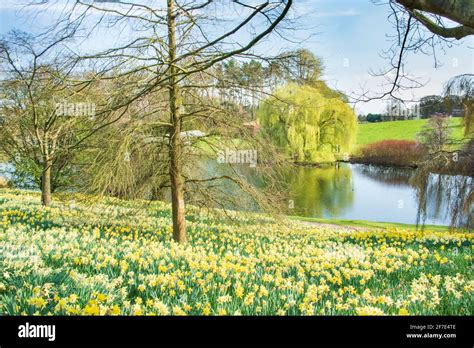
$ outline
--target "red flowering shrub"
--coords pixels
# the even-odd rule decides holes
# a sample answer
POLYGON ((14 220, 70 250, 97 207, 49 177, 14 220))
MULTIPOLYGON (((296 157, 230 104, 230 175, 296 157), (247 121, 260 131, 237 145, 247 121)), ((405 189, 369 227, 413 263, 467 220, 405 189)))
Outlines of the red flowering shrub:
POLYGON ((360 160, 365 163, 386 165, 409 166, 413 166, 425 155, 426 151, 422 145, 416 141, 406 140, 385 140, 366 145, 361 150, 361 156, 360 160))

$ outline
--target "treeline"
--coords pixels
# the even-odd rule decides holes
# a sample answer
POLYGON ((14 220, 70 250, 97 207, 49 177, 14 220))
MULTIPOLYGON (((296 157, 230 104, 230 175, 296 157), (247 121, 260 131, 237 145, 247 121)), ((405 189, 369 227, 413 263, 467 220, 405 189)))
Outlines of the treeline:
POLYGON ((387 121, 417 119, 427 119, 433 116, 447 116, 472 118, 472 93, 473 88, 472 75, 468 74, 465 75, 455 76, 446 83, 442 95, 430 95, 420 98, 419 103, 411 104, 408 108, 402 101, 393 99, 388 101, 385 112, 381 113, 369 113, 366 115, 359 115, 357 119, 361 122, 370 122, 370 123, 387 121))
POLYGON ((262 100, 272 95, 275 90, 290 84, 295 84, 299 86, 311 86, 317 89, 327 97, 340 99, 347 102, 347 98, 340 92, 329 88, 322 79, 322 75, 324 68, 322 60, 306 49, 299 49, 294 51, 288 51, 264 61, 252 59, 246 60, 231 59, 213 68, 216 80, 213 88, 217 91, 217 95, 225 102, 248 111, 247 117, 255 119, 255 111, 262 100))

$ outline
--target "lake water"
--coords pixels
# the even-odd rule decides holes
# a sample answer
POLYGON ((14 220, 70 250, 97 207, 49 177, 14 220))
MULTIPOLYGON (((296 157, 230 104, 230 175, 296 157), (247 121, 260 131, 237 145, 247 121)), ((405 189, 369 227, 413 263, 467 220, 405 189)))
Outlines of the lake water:
MULTIPOLYGON (((419 206, 415 187, 412 183, 415 171, 411 169, 405 169, 381 167, 359 164, 340 163, 319 167, 289 167, 286 182, 289 193, 287 214, 309 217, 388 222, 396 222, 412 224, 417 223, 417 215, 419 206)), ((426 224, 445 225, 450 225, 451 213, 447 202, 457 196, 467 194, 455 186, 456 180, 461 179, 469 185, 473 185, 473 178, 432 174, 429 179, 426 203, 426 224)), ((208 174, 216 175, 225 172, 223 165, 211 160, 200 163, 208 174)), ((258 185, 260 180, 249 166, 242 165, 241 174, 245 175, 258 185)), ((0 163, 0 175, 11 177, 12 166, 8 166, 0 163)), ((228 190, 230 195, 240 194, 235 191, 228 190)))
POLYGON ((12 165, 5 163, 1 163, 0 161, 0 176, 2 176, 8 179, 11 179, 14 168, 12 165))
MULTIPOLYGON (((418 210, 418 203, 415 188, 409 183, 414 171, 410 169, 387 168, 357 164, 342 163, 337 166, 333 165, 320 168, 296 168, 295 177, 290 179, 290 188, 291 194, 294 199, 295 215, 300 215, 308 217, 335 218, 389 222, 416 223, 418 210)), ((444 206, 436 212, 428 212, 426 224, 449 224, 449 215, 445 203, 444 206)))
MULTIPOLYGON (((383 222, 395 222, 411 224, 416 224, 419 205, 416 191, 413 181, 416 172, 412 169, 381 167, 359 164, 339 163, 318 167, 290 167, 286 176, 286 182, 289 192, 289 205, 288 214, 307 217, 344 219, 349 220, 363 220, 383 222)), ((442 225, 449 225, 451 220, 451 212, 447 202, 458 195, 467 194, 458 187, 459 180, 472 186, 474 178, 455 176, 431 174, 429 178, 427 188, 426 213, 425 224, 442 225)), ((213 175, 225 173, 215 161, 205 162, 206 172, 213 175)), ((252 177, 252 182, 256 182, 251 168, 242 168, 241 174, 252 177)))

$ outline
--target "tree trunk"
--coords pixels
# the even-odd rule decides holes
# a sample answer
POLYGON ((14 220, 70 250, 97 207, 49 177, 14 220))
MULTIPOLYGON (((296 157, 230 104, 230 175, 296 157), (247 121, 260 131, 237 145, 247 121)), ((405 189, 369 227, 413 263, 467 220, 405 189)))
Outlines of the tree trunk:
POLYGON ((465 129, 464 134, 466 138, 471 136, 473 124, 474 112, 472 107, 472 103, 468 101, 464 105, 464 123, 465 129))
POLYGON ((41 183, 42 201, 42 205, 45 206, 49 206, 51 202, 51 173, 52 165, 51 161, 49 157, 45 156, 44 161, 42 177, 41 183))
POLYGON ((182 166, 181 157, 182 147, 180 135, 181 129, 181 111, 182 99, 176 75, 178 70, 175 65, 176 55, 176 40, 175 33, 176 29, 174 7, 174 0, 167 0, 167 16, 169 55, 169 92, 170 122, 172 126, 170 130, 169 150, 170 166, 169 170, 171 189, 172 207, 173 229, 173 239, 179 243, 186 243, 186 237, 185 212, 184 201, 184 185, 182 175, 182 166))

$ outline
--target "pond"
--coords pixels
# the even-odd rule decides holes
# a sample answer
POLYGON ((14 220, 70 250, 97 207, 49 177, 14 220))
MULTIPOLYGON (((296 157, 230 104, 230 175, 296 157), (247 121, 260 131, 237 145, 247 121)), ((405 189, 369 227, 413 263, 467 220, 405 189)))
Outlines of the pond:
MULTIPOLYGON (((419 201, 413 181, 416 171, 412 169, 383 167, 360 164, 338 163, 319 167, 290 167, 285 178, 289 193, 289 214, 307 217, 343 219, 348 220, 363 220, 383 222, 395 222, 411 224, 416 224, 419 207, 419 201)), ((430 174, 426 192, 425 224, 440 225, 450 225, 452 211, 447 202, 457 196, 466 193, 457 188, 459 179, 468 185, 473 185, 473 179, 468 177, 430 174)), ((204 166, 208 169, 205 171, 214 175, 223 173, 222 165, 218 165, 215 161, 206 161, 204 166)), ((252 182, 258 182, 252 173, 252 169, 248 167, 241 170, 240 174, 250 177, 252 182)))
POLYGON ((12 174, 14 170, 14 166, 10 164, 0 162, 0 176, 2 176, 10 180, 12 178, 12 174))
MULTIPOLYGON (((395 222, 413 224, 417 223, 417 216, 419 208, 419 201, 413 181, 416 171, 412 169, 406 169, 374 166, 361 164, 338 163, 319 167, 294 167, 288 168, 285 183, 288 188, 288 214, 307 217, 386 222, 395 222)), ((435 225, 449 225, 452 217, 452 212, 447 202, 466 194, 465 185, 472 187, 474 180, 469 177, 430 174, 426 192, 425 223, 435 225), (460 180, 466 184, 460 188, 457 184, 460 180)), ((199 167, 212 176, 225 174, 226 166, 214 160, 204 160, 199 163, 199 167)), ((256 185, 261 185, 261 180, 249 166, 241 165, 239 172, 256 185)), ((12 175, 13 166, 0 163, 0 174, 10 179, 12 175)), ((225 187, 223 191, 229 195, 237 195, 242 194, 229 187, 225 187)), ((472 205, 469 210, 472 214, 472 205)))
MULTIPOLYGON (((290 179, 290 191, 294 199, 294 205, 295 215, 311 217, 333 218, 416 224, 419 205, 415 188, 411 183, 415 171, 411 169, 389 168, 358 164, 340 163, 342 164, 317 168, 297 168, 294 177, 290 179)), ((439 190, 430 194, 425 224, 448 225, 451 217, 446 202, 442 200, 448 192, 443 192, 452 186, 448 184, 451 178, 447 176, 431 175, 429 179, 433 185, 437 180, 442 179, 441 182, 448 182, 439 190)))

